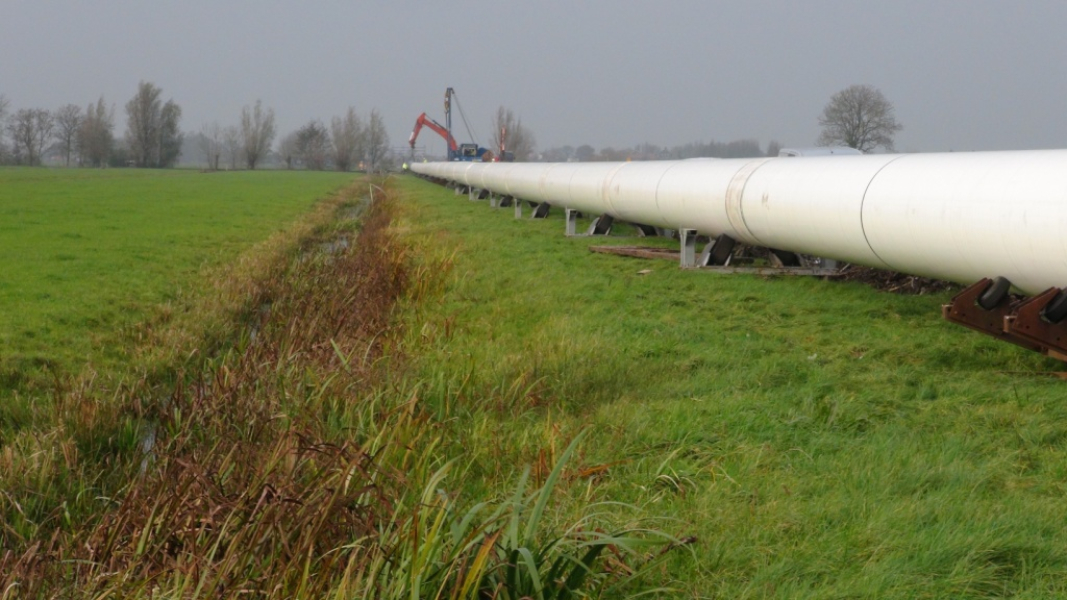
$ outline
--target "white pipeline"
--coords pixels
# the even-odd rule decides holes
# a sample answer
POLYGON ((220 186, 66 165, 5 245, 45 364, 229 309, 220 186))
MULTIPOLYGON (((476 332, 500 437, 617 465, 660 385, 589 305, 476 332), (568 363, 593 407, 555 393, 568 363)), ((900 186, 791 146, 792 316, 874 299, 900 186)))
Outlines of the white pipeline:
POLYGON ((711 236, 724 234, 745 243, 965 283, 1002 275, 1027 294, 1067 284, 1067 150, 1034 151, 691 160, 612 163, 414 163, 412 171, 520 199, 596 214, 608 214, 619 220, 676 229, 692 229, 711 236))

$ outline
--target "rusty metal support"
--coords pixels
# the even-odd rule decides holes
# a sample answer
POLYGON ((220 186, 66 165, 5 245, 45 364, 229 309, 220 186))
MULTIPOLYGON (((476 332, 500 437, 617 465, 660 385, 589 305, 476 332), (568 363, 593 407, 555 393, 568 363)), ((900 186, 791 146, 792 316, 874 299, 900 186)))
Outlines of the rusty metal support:
POLYGON ((1000 340, 1012 343, 1034 351, 1041 352, 1041 346, 1005 332, 1004 323, 1005 319, 1013 310, 1013 304, 1007 296, 998 305, 990 309, 983 309, 978 303, 978 299, 993 283, 991 279, 985 278, 964 289, 952 298, 951 302, 942 306, 942 314, 946 320, 994 337, 1000 340))
POLYGON ((992 280, 984 278, 960 292, 947 304, 942 306, 942 312, 945 319, 993 337, 1057 359, 1067 361, 1067 321, 1052 323, 1043 317, 1043 311, 1060 292, 1060 288, 1051 288, 1035 296, 1013 300, 1007 295, 991 308, 983 308, 979 303, 979 299, 993 284, 992 280))
POLYGON ((1052 324, 1044 316, 1044 310, 1060 292, 1059 288, 1053 287, 1038 295, 1021 301, 1014 309, 1013 313, 1004 318, 1004 328, 1006 333, 1041 346, 1045 355, 1067 362, 1067 320, 1052 324))

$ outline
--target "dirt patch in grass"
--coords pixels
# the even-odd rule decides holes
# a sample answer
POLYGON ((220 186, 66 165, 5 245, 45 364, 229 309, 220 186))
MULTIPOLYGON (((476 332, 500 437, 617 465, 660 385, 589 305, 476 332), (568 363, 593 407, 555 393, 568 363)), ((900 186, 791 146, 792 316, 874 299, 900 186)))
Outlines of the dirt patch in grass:
POLYGON ((911 275, 892 271, 857 265, 846 265, 835 279, 841 281, 850 281, 861 282, 881 291, 898 294, 909 295, 922 295, 956 291, 960 289, 959 285, 953 282, 930 278, 911 275))

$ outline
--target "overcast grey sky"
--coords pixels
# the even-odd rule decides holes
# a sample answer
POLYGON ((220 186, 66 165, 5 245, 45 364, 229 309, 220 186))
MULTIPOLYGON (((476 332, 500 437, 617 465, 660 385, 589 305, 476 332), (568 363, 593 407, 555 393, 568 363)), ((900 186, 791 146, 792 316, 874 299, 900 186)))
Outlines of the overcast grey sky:
MULTIPOLYGON (((443 120, 443 89, 453 85, 481 143, 488 143, 491 116, 499 104, 514 109, 544 148, 566 144, 623 147, 645 142, 668 146, 689 142, 754 138, 764 145, 774 138, 786 146, 811 146, 818 135, 817 117, 831 94, 855 82, 875 85, 895 104, 898 120, 906 126, 896 139, 900 151, 980 150, 1067 147, 1067 34, 1067 1, 1027 2, 900 0, 877 2, 812 0, 718 1, 454 1, 98 0, 3 0, 0 21, 0 90, 14 108, 54 108, 67 103, 85 105, 102 95, 115 106, 119 133, 126 127, 123 107, 142 79, 154 82, 183 108, 182 129, 196 131, 205 123, 236 124, 241 108, 259 98, 275 110, 282 135, 314 117, 327 121, 351 105, 363 114, 376 107, 384 115, 394 147, 403 145, 420 111, 443 120)), ((426 132, 419 143, 443 154, 443 144, 426 132)), ((460 124, 457 139, 467 141, 460 124)))

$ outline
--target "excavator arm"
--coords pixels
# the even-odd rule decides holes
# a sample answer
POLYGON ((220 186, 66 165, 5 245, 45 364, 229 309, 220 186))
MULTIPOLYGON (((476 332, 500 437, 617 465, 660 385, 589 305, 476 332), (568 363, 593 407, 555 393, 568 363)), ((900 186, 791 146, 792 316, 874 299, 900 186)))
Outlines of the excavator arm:
POLYGON ((414 150, 417 138, 422 128, 426 126, 445 139, 448 145, 450 156, 458 151, 458 145, 446 128, 435 121, 424 113, 422 113, 417 120, 414 128, 409 139, 409 144, 413 152, 414 150))
MULTIPOLYGON (((471 161, 476 160, 489 161, 493 159, 493 153, 475 143, 457 144, 451 133, 451 103, 455 94, 453 88, 447 88, 444 103, 446 125, 443 126, 423 113, 418 118, 409 140, 409 143, 413 156, 417 137, 425 125, 446 140, 448 147, 448 161, 471 161)), ((467 128, 467 133, 471 134, 470 128, 465 116, 462 117, 467 128)), ((463 116, 463 109, 459 105, 457 96, 457 106, 463 116)))

